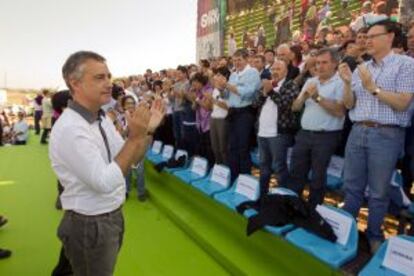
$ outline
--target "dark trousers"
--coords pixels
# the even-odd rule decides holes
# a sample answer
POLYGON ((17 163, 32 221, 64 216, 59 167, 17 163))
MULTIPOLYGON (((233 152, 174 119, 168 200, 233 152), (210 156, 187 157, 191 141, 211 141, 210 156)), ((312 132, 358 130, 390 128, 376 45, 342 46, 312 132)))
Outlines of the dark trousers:
POLYGON ((173 133, 175 141, 175 147, 178 148, 182 148, 183 146, 183 134, 182 115, 182 111, 177 111, 173 113, 172 117, 173 133))
POLYGON ((229 148, 228 161, 231 173, 231 178, 232 182, 236 179, 239 174, 250 174, 251 170, 251 161, 249 151, 249 147, 250 135, 253 128, 254 120, 254 116, 249 107, 244 108, 231 108, 227 118, 228 122, 228 127, 229 131, 228 136, 229 148))
POLYGON ((26 145, 27 144, 26 141, 16 141, 15 140, 14 145, 26 145))
POLYGON ((311 170, 310 191, 308 202, 314 207, 319 204, 322 204, 324 199, 326 187, 327 170, 331 157, 339 145, 341 137, 341 131, 315 132, 304 130, 300 130, 296 136, 296 141, 292 151, 291 164, 291 178, 287 184, 287 188, 289 188, 301 195, 303 191, 305 183, 307 182, 310 170, 311 170))
POLYGON ((209 166, 212 166, 214 163, 213 151, 212 150, 210 138, 210 131, 206 131, 208 132, 200 133, 200 142, 199 155, 207 159, 209 163, 209 166))
POLYGON ((35 111, 34 114, 34 122, 35 134, 38 135, 40 134, 41 129, 40 125, 40 121, 42 117, 42 111, 35 111))
POLYGON ((280 134, 275 137, 258 137, 259 152, 260 160, 260 195, 262 196, 268 192, 270 179, 272 173, 275 173, 275 176, 279 185, 284 186, 288 178, 287 156, 288 148, 293 145, 293 135, 289 134, 280 134))
POLYGON ((64 265, 66 255, 73 269, 74 275, 90 275, 111 276, 113 274, 118 253, 121 247, 124 233, 124 221, 121 208, 117 210, 106 214, 95 216, 85 216, 70 211, 66 211, 60 224, 58 230, 58 236, 63 245, 64 251, 63 258, 61 253, 61 259, 64 265))
POLYGON ((211 145, 214 155, 215 163, 220 164, 227 164, 227 151, 228 146, 227 141, 228 125, 226 119, 210 118, 210 135, 211 145))
POLYGON ((199 143, 200 145, 199 137, 199 133, 197 128, 196 125, 192 125, 188 126, 189 125, 183 125, 183 132, 182 141, 183 143, 182 148, 186 150, 188 153, 190 157, 199 154, 199 143))
POLYGON ((46 143, 47 141, 48 135, 50 131, 50 129, 48 129, 44 128, 41 136, 41 143, 46 143))

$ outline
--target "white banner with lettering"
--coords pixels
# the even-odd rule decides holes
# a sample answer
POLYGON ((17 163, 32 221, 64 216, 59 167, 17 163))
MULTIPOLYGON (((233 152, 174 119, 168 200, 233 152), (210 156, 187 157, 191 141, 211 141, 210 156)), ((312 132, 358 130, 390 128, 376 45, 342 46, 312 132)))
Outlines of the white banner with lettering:
POLYGON ((331 209, 327 207, 319 204, 316 208, 317 212, 329 223, 333 230, 337 238, 336 242, 340 244, 345 246, 349 238, 350 233, 352 224, 353 223, 352 218, 331 209))
POLYGON ((388 244, 383 263, 383 266, 408 276, 414 276, 414 242, 409 241, 398 237, 390 237, 388 243, 388 244))
POLYGON ((236 188, 236 193, 243 195, 251 200, 255 200, 257 199, 259 194, 258 191, 259 187, 259 183, 258 180, 248 175, 242 175, 244 174, 240 175, 239 175, 236 188))
POLYGON ((162 155, 164 159, 170 159, 173 155, 174 150, 173 146, 169 145, 165 145, 163 150, 163 154, 162 155))
POLYGON ((215 164, 217 165, 214 165, 211 177, 211 181, 212 181, 221 185, 226 188, 229 184, 230 172, 229 168, 225 167, 226 166, 219 165, 215 164))
POLYGON ((152 148, 152 150, 155 154, 159 154, 161 151, 162 146, 162 142, 160 141, 154 141, 152 148))
POLYGON ((207 167, 208 165, 207 160, 204 159, 199 157, 194 157, 192 167, 192 172, 201 176, 203 176, 205 175, 207 171, 207 167))

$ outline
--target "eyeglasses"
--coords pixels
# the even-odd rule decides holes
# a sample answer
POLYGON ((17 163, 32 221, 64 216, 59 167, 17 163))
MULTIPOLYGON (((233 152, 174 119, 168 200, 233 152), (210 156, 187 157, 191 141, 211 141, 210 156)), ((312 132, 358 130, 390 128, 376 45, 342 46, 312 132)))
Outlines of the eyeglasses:
POLYGON ((389 34, 387 33, 378 33, 380 34, 376 34, 368 35, 367 34, 366 39, 372 39, 379 36, 389 34))

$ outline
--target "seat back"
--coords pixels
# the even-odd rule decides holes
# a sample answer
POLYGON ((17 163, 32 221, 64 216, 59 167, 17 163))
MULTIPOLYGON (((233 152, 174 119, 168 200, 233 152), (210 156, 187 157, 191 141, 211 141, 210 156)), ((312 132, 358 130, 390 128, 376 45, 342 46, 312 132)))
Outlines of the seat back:
POLYGON ((250 200, 258 200, 260 191, 259 186, 259 182, 257 178, 253 176, 245 174, 240 174, 242 175, 239 175, 236 181, 236 184, 234 189, 235 193, 237 193, 248 198, 250 200))
POLYGON ((215 164, 211 172, 209 179, 210 181, 218 184, 222 186, 224 187, 222 188, 227 188, 230 184, 230 170, 227 166, 216 164, 215 164))
POLYGON ((162 153, 162 156, 163 158, 168 160, 169 159, 173 156, 174 150, 173 146, 169 145, 164 145, 162 153))
POLYGON ((270 188, 269 190, 269 194, 276 194, 283 195, 298 196, 297 193, 287 188, 280 187, 276 187, 274 188, 270 188))
POLYGON ((161 141, 157 140, 156 139, 153 143, 151 151, 152 151, 152 153, 156 154, 160 154, 163 146, 163 143, 161 141))
POLYGON ((190 169, 192 173, 194 173, 203 177, 204 176, 207 174, 208 166, 208 162, 205 158, 197 156, 194 156, 192 161, 190 169))
POLYGON ((344 158, 337 156, 333 155, 335 156, 332 156, 327 170, 327 174, 338 179, 342 179, 344 168, 344 158))
POLYGON ((345 211, 341 209, 326 205, 318 205, 316 209, 321 216, 330 224, 334 232, 337 237, 336 243, 341 246, 345 249, 350 250, 356 250, 358 245, 358 232, 356 222, 352 215, 345 211))

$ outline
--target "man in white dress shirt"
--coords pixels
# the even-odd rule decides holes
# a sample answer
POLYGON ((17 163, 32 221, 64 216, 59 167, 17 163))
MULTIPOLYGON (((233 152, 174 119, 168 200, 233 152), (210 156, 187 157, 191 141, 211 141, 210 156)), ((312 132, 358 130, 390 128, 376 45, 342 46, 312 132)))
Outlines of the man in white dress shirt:
POLYGON ((126 192, 125 177, 132 164, 135 164, 143 158, 153 133, 158 126, 164 115, 164 107, 161 101, 155 101, 150 109, 144 105, 140 105, 132 115, 128 115, 127 119, 130 131, 128 138, 125 142, 115 129, 113 123, 102 114, 101 107, 109 102, 111 98, 111 75, 103 57, 93 52, 80 51, 73 54, 67 59, 62 69, 63 77, 73 96, 73 100, 54 126, 50 140, 49 153, 53 169, 64 187, 61 197, 62 206, 65 212, 58 229, 58 236, 63 244, 64 252, 72 267, 74 275, 113 275, 117 255, 122 243, 124 228, 124 222, 121 208, 124 201, 126 192))

